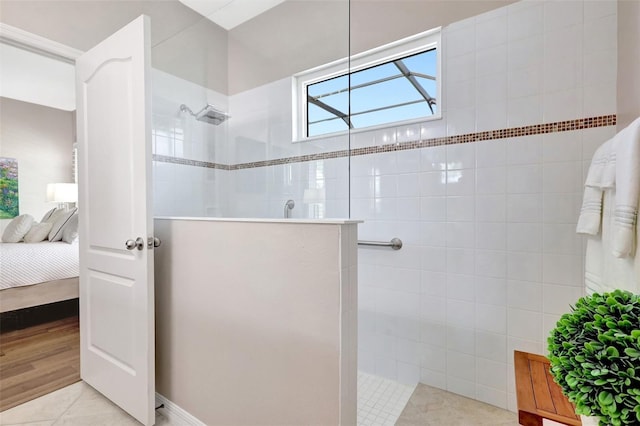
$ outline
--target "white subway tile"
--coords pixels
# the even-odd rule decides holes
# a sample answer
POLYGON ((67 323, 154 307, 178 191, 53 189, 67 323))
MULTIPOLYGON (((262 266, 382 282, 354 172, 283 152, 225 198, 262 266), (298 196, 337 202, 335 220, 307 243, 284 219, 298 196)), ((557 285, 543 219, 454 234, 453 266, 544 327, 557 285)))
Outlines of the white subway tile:
POLYGON ((443 222, 447 219, 446 215, 447 197, 421 197, 421 220, 429 222, 443 222))
POLYGON ((476 332, 476 354, 478 357, 498 362, 506 363, 506 343, 507 339, 505 334, 499 334, 478 330, 476 332))
POLYGON ((484 47, 489 47, 507 43, 507 15, 503 13, 488 19, 478 20, 476 26, 476 49, 484 47))
POLYGON ((600 1, 588 1, 584 3, 584 15, 585 25, 589 21, 595 19, 612 15, 615 16, 617 12, 617 0, 602 0, 600 1))
POLYGON ((507 372, 507 367, 506 363, 493 361, 480 358, 477 361, 477 383, 480 385, 495 389, 502 391, 505 399, 504 404, 506 404, 507 372))
POLYGON ((540 222, 542 219, 542 194, 509 194, 507 197, 507 222, 540 222))
POLYGON ((543 300, 542 284, 538 282, 533 282, 513 280, 509 280, 507 283, 508 299, 507 303, 509 308, 514 308, 539 312, 542 310, 543 300))
POLYGON ((544 14, 543 2, 519 2, 508 6, 508 35, 509 41, 530 37, 543 32, 544 14))
POLYGON ((456 273, 460 274, 473 275, 475 271, 475 249, 466 249, 448 248, 446 251, 446 259, 447 267, 446 269, 448 273, 456 273))
POLYGON ((507 180, 506 167, 500 166, 501 167, 478 168, 476 171, 476 194, 504 194, 506 191, 506 184, 507 180))
POLYGON ((450 136, 474 133, 476 130, 476 112, 475 107, 461 108, 454 108, 448 107, 447 116, 447 135, 450 136))
POLYGON ((530 37, 509 42, 507 50, 507 66, 509 71, 526 68, 539 67, 543 62, 544 55, 543 46, 543 36, 539 34, 530 37))
POLYGON ((583 116, 583 90, 580 88, 573 88, 566 90, 562 90, 551 93, 544 94, 543 115, 544 122, 550 122, 570 120, 583 116))
POLYGON ((514 127, 537 124, 542 122, 542 99, 541 95, 533 95, 524 97, 509 99, 508 102, 508 123, 509 127, 514 127))
POLYGON ((543 185, 542 185, 544 193, 570 193, 581 192, 583 188, 582 171, 582 163, 577 160, 572 162, 557 162, 544 164, 542 168, 543 175, 542 179, 543 185))
POLYGON ((464 396, 468 398, 475 398, 475 381, 472 379, 468 380, 462 379, 448 375, 447 378, 447 386, 446 390, 453 393, 464 396))
POLYGON ((476 222, 504 222, 505 220, 507 211, 506 204, 507 197, 504 195, 476 195, 476 222))
POLYGON ((446 170, 446 146, 442 145, 442 146, 433 147, 420 149, 421 165, 423 173, 424 172, 446 170))
POLYGON ((507 72, 507 45, 505 44, 489 47, 480 47, 476 53, 475 58, 475 77, 481 79, 481 77, 501 74, 507 72))
POLYGON ((541 162, 542 156, 542 135, 534 135, 532 136, 528 136, 510 139, 507 145, 507 161, 510 166, 529 164, 536 164, 541 162))
POLYGON ((475 320, 475 304, 472 302, 452 300, 446 300, 446 320, 448 325, 450 325, 467 328, 473 328, 475 320))
POLYGON ((441 247, 424 247, 421 249, 422 253, 421 269, 426 271, 439 272, 446 272, 446 251, 441 247))
POLYGON ((552 314, 561 315, 570 312, 570 306, 574 306, 578 299, 583 296, 583 289, 579 287, 573 287, 569 286, 545 284, 543 287, 543 300, 544 298, 543 311, 546 314, 552 314))
POLYGON ((423 197, 431 197, 445 195, 446 189, 447 175, 445 171, 432 171, 419 174, 419 179, 420 195, 423 197))
POLYGON ((541 66, 537 65, 524 68, 518 68, 509 70, 507 77, 508 84, 507 89, 507 95, 509 100, 514 100, 520 98, 529 97, 542 94, 543 88, 543 70, 541 66))
POLYGON ((530 341, 534 342, 539 341, 542 327, 542 315, 540 312, 536 312, 509 308, 507 311, 507 322, 508 336, 530 341))
POLYGON ((504 278, 506 275, 506 254, 504 251, 488 250, 476 250, 476 262, 475 271, 476 275, 499 278, 504 278))
POLYGON ((447 352, 447 372, 448 378, 456 378, 463 379, 468 381, 475 382, 476 365, 475 358, 471 355, 449 350, 447 352))
POLYGON ((446 198, 446 215, 447 221, 473 221, 475 214, 475 200, 473 196, 451 196, 446 198))
POLYGON ((460 352, 471 355, 475 355, 475 330, 472 328, 466 328, 449 325, 446 327, 447 333, 447 349, 453 351, 460 352))
POLYGON ((485 167, 501 166, 506 165, 507 139, 484 141, 475 143, 476 147, 476 164, 478 168, 485 167))
POLYGON ((446 277, 446 297, 450 300, 461 300, 473 302, 475 299, 475 282, 473 275, 463 275, 456 273, 448 273, 446 277))
POLYGON ((542 244, 543 236, 542 225, 539 223, 507 223, 507 247, 509 251, 534 252, 538 253, 542 251, 542 244))
POLYGON ((397 165, 398 173, 416 173, 421 171, 421 160, 420 156, 416 150, 413 149, 409 150, 397 151, 396 156, 397 165))
POLYGON ((583 255, 583 236, 576 233, 576 228, 575 224, 572 223, 568 224, 544 224, 543 229, 543 244, 542 248, 545 253, 554 254, 583 255))
POLYGON ((542 255, 537 253, 517 252, 508 252, 507 259, 507 278, 515 280, 538 282, 542 280, 542 255))
POLYGON ((548 1, 544 3, 544 30, 546 31, 578 24, 582 23, 583 15, 583 2, 579 1, 548 1))
POLYGON ((487 277, 477 276, 475 280, 476 284, 476 302, 479 303, 489 304, 499 306, 506 306, 507 300, 507 287, 506 280, 503 278, 487 277))
POLYGON ((510 194, 517 194, 538 193, 542 192, 542 184, 543 170, 541 164, 530 164, 528 165, 510 165, 507 170, 507 192, 510 194))
POLYGON ((447 196, 468 195, 474 195, 475 191, 475 169, 462 169, 460 170, 449 170, 446 174, 446 192, 447 196))
POLYGON ((469 143, 465 144, 455 144, 446 146, 447 158, 447 170, 457 170, 474 168, 476 163, 476 148, 474 143, 469 143))
POLYGON ((502 306, 480 304, 476 304, 476 325, 477 329, 498 334, 505 334, 507 330, 507 321, 506 308, 502 306))
POLYGON ((584 285, 584 256, 578 255, 544 254, 543 259, 543 282, 563 285, 580 287, 584 285))
POLYGON ((477 132, 501 129, 505 128, 507 125, 507 104, 506 100, 507 99, 489 103, 485 103, 479 100, 478 102, 476 122, 477 122, 476 128, 477 132))
POLYGON ((542 147, 542 158, 545 163, 551 162, 568 161, 580 161, 582 157, 582 133, 579 131, 573 131, 571 132, 559 132, 546 134, 543 136, 542 147))
POLYGON ((420 220, 420 198, 416 197, 404 197, 402 198, 397 198, 397 216, 398 220, 405 221, 416 221, 420 220))
POLYGON ((446 246, 452 248, 475 248, 475 224, 472 222, 450 222, 446 224, 446 246))
POLYGON ((420 234, 421 244, 428 246, 443 247, 446 245, 447 234, 446 229, 445 223, 441 222, 422 222, 420 225, 420 234))
POLYGON ((447 277, 446 273, 440 272, 426 271, 422 270, 421 273, 421 294, 428 296, 433 296, 442 298, 446 297, 446 283, 447 277))

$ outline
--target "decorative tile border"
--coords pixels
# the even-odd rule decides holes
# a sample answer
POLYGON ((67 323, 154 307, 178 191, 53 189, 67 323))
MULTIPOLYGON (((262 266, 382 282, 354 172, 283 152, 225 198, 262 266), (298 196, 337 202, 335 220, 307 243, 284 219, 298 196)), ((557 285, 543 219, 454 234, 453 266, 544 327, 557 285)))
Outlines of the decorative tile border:
POLYGON ((226 170, 236 170, 271 166, 346 157, 350 155, 355 156, 440 146, 526 136, 578 130, 598 127, 615 126, 617 122, 617 115, 608 115, 550 123, 533 125, 444 137, 367 147, 305 155, 229 165, 192 160, 167 156, 154 155, 152 160, 163 162, 226 170))
POLYGON ((153 154, 152 159, 154 161, 167 163, 187 165, 199 167, 218 169, 225 170, 231 170, 231 165, 194 160, 177 157, 153 154))

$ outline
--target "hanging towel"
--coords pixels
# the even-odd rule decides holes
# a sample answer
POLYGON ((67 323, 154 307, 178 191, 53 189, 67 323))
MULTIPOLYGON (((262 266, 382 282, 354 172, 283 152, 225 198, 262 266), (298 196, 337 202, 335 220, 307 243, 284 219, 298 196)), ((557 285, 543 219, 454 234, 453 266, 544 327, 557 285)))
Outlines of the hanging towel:
POLYGON ((640 198, 640 117, 616 135, 617 142, 616 147, 616 193, 612 239, 612 249, 614 256, 621 258, 633 255, 635 248, 635 229, 637 222, 638 206, 640 198))
MULTIPOLYGON (((640 294, 640 254, 622 258, 613 256, 612 241, 610 237, 614 224, 614 201, 617 195, 614 189, 604 191, 601 236, 590 236, 587 240, 585 263, 585 289, 587 294, 610 292, 616 289, 621 289, 640 294)), ((640 237, 640 229, 635 227, 636 238, 640 237)))
POLYGON ((604 191, 615 189, 616 196, 610 201, 615 206, 613 211, 611 229, 607 236, 609 240, 609 247, 613 255, 620 258, 634 255, 636 242, 635 231, 637 221, 638 205, 640 198, 640 117, 597 149, 592 160, 585 183, 585 189, 581 211, 575 232, 591 235, 597 235, 601 228, 604 191))
POLYGON ((576 229, 577 233, 592 235, 597 235, 600 230, 602 218, 603 189, 587 186, 585 188, 582 206, 576 229))
POLYGON ((585 188, 582 207, 578 221, 576 232, 591 235, 597 235, 600 231, 602 216, 603 190, 615 187, 616 151, 615 147, 616 139, 614 137, 600 146, 595 152, 590 165, 585 183, 585 188))

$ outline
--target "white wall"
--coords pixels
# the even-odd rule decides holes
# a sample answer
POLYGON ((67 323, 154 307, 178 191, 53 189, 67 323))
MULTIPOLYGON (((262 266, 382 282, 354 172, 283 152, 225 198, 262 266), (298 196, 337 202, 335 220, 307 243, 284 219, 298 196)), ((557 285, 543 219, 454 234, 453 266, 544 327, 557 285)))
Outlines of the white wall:
MULTIPOLYGON (((72 150, 75 139, 75 124, 72 112, 42 106, 6 98, 0 98, 0 156, 18 159, 20 214, 30 214, 39 221, 44 213, 56 205, 46 202, 46 187, 48 183, 61 182, 73 182, 72 169, 72 150)), ((2 220, 0 225, 3 230, 9 220, 2 220)))
POLYGON ((353 222, 278 221, 219 219, 184 220, 180 219, 155 219, 155 232, 165 243, 155 253, 157 332, 157 391, 208 425, 354 425, 356 421, 357 224, 353 222), (183 250, 187 244, 192 250, 183 250))

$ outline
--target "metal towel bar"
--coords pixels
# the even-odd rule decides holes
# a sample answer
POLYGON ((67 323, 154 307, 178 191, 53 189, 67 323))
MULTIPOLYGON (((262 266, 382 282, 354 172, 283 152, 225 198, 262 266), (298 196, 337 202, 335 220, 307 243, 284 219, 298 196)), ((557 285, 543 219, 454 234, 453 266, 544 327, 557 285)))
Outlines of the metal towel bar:
POLYGON ((398 250, 402 248, 403 243, 402 242, 399 238, 394 238, 390 240, 392 241, 387 242, 371 241, 360 240, 358 241, 358 245, 369 246, 373 246, 390 247, 394 250, 398 250))

